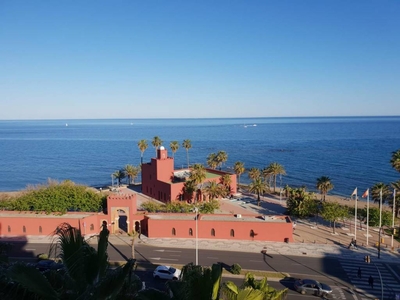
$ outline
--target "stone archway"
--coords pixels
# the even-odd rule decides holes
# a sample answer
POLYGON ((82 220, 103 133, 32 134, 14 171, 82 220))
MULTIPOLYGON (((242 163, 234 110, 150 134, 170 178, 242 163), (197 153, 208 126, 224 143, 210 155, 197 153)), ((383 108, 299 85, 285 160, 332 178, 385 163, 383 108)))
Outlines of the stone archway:
POLYGON ((128 218, 127 213, 123 210, 122 209, 118 209, 117 211, 118 215, 118 226, 119 230, 124 231, 122 232, 128 233, 128 222, 127 224, 128 218))

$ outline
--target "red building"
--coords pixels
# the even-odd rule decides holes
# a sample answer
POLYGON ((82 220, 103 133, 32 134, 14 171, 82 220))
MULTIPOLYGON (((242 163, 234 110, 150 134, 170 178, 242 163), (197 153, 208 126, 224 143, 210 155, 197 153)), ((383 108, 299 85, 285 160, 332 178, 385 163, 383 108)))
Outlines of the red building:
MULTIPOLYGON (((192 196, 185 193, 184 186, 186 178, 190 175, 191 169, 174 170, 174 159, 168 156, 167 150, 163 147, 157 150, 157 157, 151 159, 151 162, 142 164, 142 193, 165 203, 183 200, 190 201, 192 196)), ((220 184, 222 176, 229 174, 231 179, 230 188, 230 193, 233 194, 237 192, 237 185, 236 174, 210 169, 206 169, 206 179, 202 184, 213 181, 220 184)))
POLYGON ((195 214, 146 213, 137 211, 136 195, 112 194, 107 198, 107 213, 81 213, 77 212, 69 213, 60 216, 55 214, 47 215, 43 213, 31 212, 18 212, 4 211, 0 212, 0 237, 19 237, 41 235, 52 235, 57 226, 65 222, 80 229, 84 235, 94 235, 100 232, 102 224, 106 222, 111 233, 120 233, 136 231, 140 231, 150 238, 196 238, 196 227, 199 239, 215 239, 273 241, 281 242, 288 241, 292 242, 292 220, 287 216, 263 216, 247 215, 211 214, 197 215, 197 222, 195 214))

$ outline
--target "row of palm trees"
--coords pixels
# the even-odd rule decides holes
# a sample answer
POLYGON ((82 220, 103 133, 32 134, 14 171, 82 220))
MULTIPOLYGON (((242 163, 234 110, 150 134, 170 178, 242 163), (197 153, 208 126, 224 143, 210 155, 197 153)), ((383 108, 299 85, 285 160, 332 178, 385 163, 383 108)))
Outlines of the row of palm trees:
POLYGON ((130 184, 134 183, 135 179, 137 178, 141 171, 141 166, 136 166, 128 164, 124 167, 125 168, 116 171, 111 175, 113 179, 117 179, 118 185, 121 185, 121 181, 125 178, 127 178, 127 183, 130 184))
MULTIPOLYGON (((143 157, 144 153, 148 148, 148 144, 147 140, 143 139, 138 142, 138 147, 141 153, 141 164, 143 164, 143 157)), ((187 157, 187 166, 189 169, 189 151, 192 147, 191 141, 189 139, 185 139, 182 143, 182 148, 186 149, 187 157)), ((158 150, 160 146, 162 146, 163 142, 159 136, 155 136, 152 140, 151 143, 155 150, 155 153, 157 157, 157 150, 158 150)), ((180 146, 179 142, 175 140, 170 142, 170 148, 173 154, 173 158, 180 146)))

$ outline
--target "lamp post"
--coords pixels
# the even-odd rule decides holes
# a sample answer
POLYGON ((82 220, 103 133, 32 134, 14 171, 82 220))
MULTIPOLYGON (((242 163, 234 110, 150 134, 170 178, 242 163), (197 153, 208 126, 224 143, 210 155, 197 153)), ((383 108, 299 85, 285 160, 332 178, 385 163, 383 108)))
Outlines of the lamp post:
POLYGON ((195 207, 194 210, 196 215, 195 216, 196 229, 195 238, 195 247, 196 263, 196 267, 198 264, 198 211, 199 211, 197 207, 195 207))

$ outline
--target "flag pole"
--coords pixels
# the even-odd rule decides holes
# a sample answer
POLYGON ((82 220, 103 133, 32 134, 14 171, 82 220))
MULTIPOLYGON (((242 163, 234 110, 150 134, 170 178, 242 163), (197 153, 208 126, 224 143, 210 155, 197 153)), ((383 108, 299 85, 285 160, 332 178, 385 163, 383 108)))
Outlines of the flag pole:
POLYGON ((382 221, 382 188, 380 191, 380 206, 379 223, 379 231, 378 240, 379 238, 378 243, 378 258, 380 258, 381 244, 381 229, 382 223, 381 225, 382 221))
POLYGON ((367 248, 369 244, 369 188, 367 191, 367 234, 366 238, 367 248))
POLYGON ((396 189, 394 189, 393 192, 393 207, 392 224, 392 230, 391 243, 391 247, 393 251, 394 243, 394 229, 395 231, 394 227, 395 211, 396 193, 396 189))
POLYGON ((357 227, 357 204, 358 192, 356 187, 355 203, 355 216, 354 231, 354 239, 356 242, 357 235, 357 231, 356 233, 357 227))

